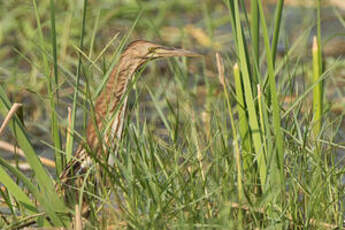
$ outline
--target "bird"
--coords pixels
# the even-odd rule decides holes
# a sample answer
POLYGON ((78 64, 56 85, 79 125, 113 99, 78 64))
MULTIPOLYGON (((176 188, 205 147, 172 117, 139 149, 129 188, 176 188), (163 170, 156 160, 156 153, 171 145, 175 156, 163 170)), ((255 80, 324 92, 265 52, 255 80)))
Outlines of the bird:
POLYGON ((73 158, 66 166, 60 175, 58 184, 56 188, 65 199, 73 197, 77 200, 79 196, 78 191, 82 186, 86 172, 95 164, 94 159, 112 166, 116 158, 117 152, 117 143, 121 140, 122 136, 128 98, 127 89, 136 71, 146 63, 159 58, 176 57, 182 56, 189 57, 196 57, 201 55, 197 53, 183 49, 164 46, 153 42, 142 40, 137 40, 130 43, 123 51, 118 62, 114 67, 106 84, 97 98, 95 102, 95 113, 93 119, 89 118, 86 129, 86 141, 80 144, 75 153, 73 158))

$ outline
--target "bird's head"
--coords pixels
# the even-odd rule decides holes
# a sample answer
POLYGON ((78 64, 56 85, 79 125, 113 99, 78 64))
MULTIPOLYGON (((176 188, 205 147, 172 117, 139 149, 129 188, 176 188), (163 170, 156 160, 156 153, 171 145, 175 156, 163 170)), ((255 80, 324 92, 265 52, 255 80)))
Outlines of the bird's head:
POLYGON ((199 56, 201 55, 191 51, 164 46, 151 42, 142 40, 138 40, 133 42, 129 44, 125 52, 128 53, 135 58, 141 58, 146 61, 148 61, 154 59, 168 57, 176 57, 180 56, 193 57, 199 56))

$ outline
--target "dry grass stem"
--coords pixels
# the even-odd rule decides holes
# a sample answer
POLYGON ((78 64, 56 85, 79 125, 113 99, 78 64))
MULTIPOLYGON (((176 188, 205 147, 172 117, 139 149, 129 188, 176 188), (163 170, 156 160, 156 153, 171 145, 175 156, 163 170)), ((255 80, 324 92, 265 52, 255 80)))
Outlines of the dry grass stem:
POLYGON ((219 53, 218 51, 216 54, 216 58, 218 73, 219 80, 223 87, 225 86, 224 68, 224 65, 223 60, 220 54, 219 53))
POLYGON ((3 131, 9 122, 11 118, 15 115, 16 111, 23 105, 19 103, 14 103, 11 108, 4 120, 4 121, 1 126, 0 129, 0 135, 1 135, 3 131))
MULTIPOLYGON (((0 141, 0 149, 2 149, 19 155, 20 156, 25 158, 25 155, 22 149, 19 148, 4 141, 0 141)), ((51 168, 55 168, 55 162, 51 160, 44 157, 39 156, 40 161, 46 166, 51 168)))
POLYGON ((78 203, 76 206, 75 204, 75 225, 74 229, 77 230, 82 230, 82 222, 81 215, 78 203))

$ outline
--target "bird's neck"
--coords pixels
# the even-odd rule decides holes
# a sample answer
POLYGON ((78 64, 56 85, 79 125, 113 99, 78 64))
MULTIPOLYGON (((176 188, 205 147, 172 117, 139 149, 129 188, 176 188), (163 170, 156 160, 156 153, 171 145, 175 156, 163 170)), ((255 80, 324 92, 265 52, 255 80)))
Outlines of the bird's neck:
MULTIPOLYGON (((100 95, 97 99, 95 105, 96 124, 97 124, 98 131, 106 137, 106 143, 115 143, 114 139, 120 139, 122 134, 124 120, 127 103, 126 91, 129 83, 136 70, 139 68, 142 63, 137 63, 127 59, 127 56, 123 55, 113 70, 106 85, 100 95)), ((88 144, 91 148, 95 149, 100 147, 97 133, 94 121, 89 121, 87 132, 87 138, 88 144)))
MULTIPOLYGON (((125 101, 125 96, 128 86, 128 84, 131 80, 136 70, 140 67, 141 63, 137 61, 129 60, 127 55, 122 55, 117 65, 114 69, 107 83, 105 88, 102 93, 104 94, 102 99, 106 98, 107 103, 106 105, 107 109, 106 113, 112 115, 121 113, 120 107, 126 108, 127 98, 125 101)), ((104 116, 105 114, 101 114, 104 116)))

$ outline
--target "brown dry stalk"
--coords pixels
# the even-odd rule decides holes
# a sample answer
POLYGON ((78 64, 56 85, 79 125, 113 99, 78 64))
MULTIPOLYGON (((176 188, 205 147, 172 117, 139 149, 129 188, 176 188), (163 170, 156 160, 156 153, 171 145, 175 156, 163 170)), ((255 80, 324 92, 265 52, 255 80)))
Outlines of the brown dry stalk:
MULTIPOLYGON (((19 148, 4 141, 0 141, 0 149, 1 149, 17 154, 22 157, 25 157, 25 155, 22 149, 19 148)), ((39 158, 43 165, 44 165, 51 168, 55 168, 55 162, 49 159, 39 156, 39 158)))
POLYGON ((80 211, 79 206, 77 203, 75 206, 75 225, 74 229, 77 230, 82 230, 82 220, 80 211))
POLYGON ((14 103, 11 108, 4 120, 4 121, 1 126, 0 129, 0 135, 1 135, 3 131, 9 122, 11 118, 15 115, 16 111, 23 105, 19 103, 14 103))
POLYGON ((216 58, 218 73, 219 80, 223 87, 225 86, 225 82, 224 69, 224 65, 223 60, 219 53, 217 51, 216 56, 216 58))

